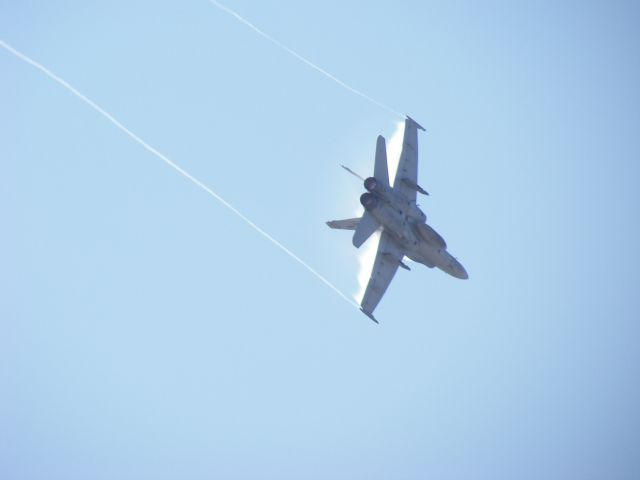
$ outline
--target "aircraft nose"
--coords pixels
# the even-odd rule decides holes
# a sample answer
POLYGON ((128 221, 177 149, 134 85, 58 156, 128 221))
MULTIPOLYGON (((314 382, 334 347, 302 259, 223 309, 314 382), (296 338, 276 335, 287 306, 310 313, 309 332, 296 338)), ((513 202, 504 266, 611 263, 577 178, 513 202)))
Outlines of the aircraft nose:
POLYGON ((469 277, 467 272, 463 266, 459 263, 458 262, 457 269, 457 277, 461 279, 468 279, 469 277))
POLYGON ((463 266, 461 265, 459 261, 455 260, 454 261, 452 266, 454 271, 454 272, 453 276, 460 279, 468 279, 469 277, 467 272, 463 266))

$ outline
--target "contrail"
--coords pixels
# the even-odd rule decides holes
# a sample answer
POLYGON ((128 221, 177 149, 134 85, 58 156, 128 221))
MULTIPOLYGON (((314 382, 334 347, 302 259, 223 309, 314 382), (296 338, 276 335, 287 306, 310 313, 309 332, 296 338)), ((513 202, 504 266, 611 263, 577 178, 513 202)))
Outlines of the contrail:
POLYGON ((12 47, 0 39, 0 46, 23 61, 37 69, 72 93, 99 113, 128 136, 148 151, 163 161, 172 168, 213 197, 245 222, 257 232, 275 245, 305 268, 318 279, 351 305, 358 309, 361 308, 328 280, 286 247, 257 225, 210 188, 159 151, 140 138, 121 123, 116 118, 60 77, 36 61, 12 47))
POLYGON ((300 61, 324 75, 349 91, 363 98, 397 116, 404 119, 404 115, 384 104, 349 85, 328 72, 285 45, 270 35, 263 31, 247 20, 235 11, 215 0, 209 0, 209 2, 221 10, 235 18, 261 36, 296 58, 300 61))

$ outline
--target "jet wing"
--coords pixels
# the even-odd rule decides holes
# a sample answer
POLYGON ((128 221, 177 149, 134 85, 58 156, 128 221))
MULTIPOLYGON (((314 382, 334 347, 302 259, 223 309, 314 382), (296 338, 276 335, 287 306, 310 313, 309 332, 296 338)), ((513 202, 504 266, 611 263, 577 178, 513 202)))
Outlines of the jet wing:
POLYGON ((398 192, 411 202, 416 202, 417 191, 425 193, 418 185, 418 129, 424 130, 425 129, 408 116, 405 121, 403 144, 397 171, 393 186, 394 190, 398 192))
POLYGON ((336 220, 325 222, 330 228, 334 229, 355 230, 357 226, 360 221, 360 217, 353 218, 342 220, 336 220))
POLYGON ((404 251, 393 239, 389 233, 383 231, 381 236, 372 271, 368 284, 361 303, 361 310, 373 320, 377 322, 372 313, 382 298, 388 286, 391 282, 404 256, 404 251))

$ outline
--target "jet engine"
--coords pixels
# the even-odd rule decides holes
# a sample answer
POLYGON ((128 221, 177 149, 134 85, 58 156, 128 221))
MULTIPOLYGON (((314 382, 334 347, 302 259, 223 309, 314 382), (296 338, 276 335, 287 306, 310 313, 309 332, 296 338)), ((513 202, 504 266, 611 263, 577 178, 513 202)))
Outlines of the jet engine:
POLYGON ((367 192, 367 193, 362 194, 360 198, 360 202, 366 210, 370 210, 376 207, 378 203, 378 200, 376 196, 371 193, 367 192))
POLYGON ((388 203, 396 210, 400 210, 409 217, 420 222, 426 222, 426 217, 425 215, 414 202, 411 202, 392 188, 374 177, 369 177, 364 180, 364 186, 366 190, 377 197, 381 200, 388 203))
POLYGON ((378 185, 378 181, 373 177, 368 177, 368 178, 364 180, 364 187, 367 191, 372 192, 376 189, 378 185))

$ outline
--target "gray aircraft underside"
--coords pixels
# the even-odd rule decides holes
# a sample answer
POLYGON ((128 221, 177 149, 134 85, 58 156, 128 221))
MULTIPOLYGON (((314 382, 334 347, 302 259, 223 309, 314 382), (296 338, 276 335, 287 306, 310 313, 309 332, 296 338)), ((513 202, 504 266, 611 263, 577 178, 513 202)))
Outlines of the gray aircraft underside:
MULTIPOLYGON (((408 266, 403 262, 405 256, 430 268, 436 267, 456 278, 467 279, 468 275, 463 266, 448 251, 444 239, 430 226, 426 223, 426 216, 416 204, 417 193, 428 194, 418 183, 418 129, 425 130, 417 122, 406 116, 403 143, 397 172, 393 184, 389 182, 385 137, 378 136, 376 150, 373 176, 363 180, 367 192, 361 195, 360 201, 365 210, 361 218, 354 218, 327 222, 328 226, 335 229, 354 230, 353 245, 358 248, 376 231, 381 230, 381 235, 371 275, 360 305, 361 311, 378 323, 372 313, 380 301, 399 267, 409 270, 408 266)), ((350 173, 359 176, 345 166, 350 173)))

